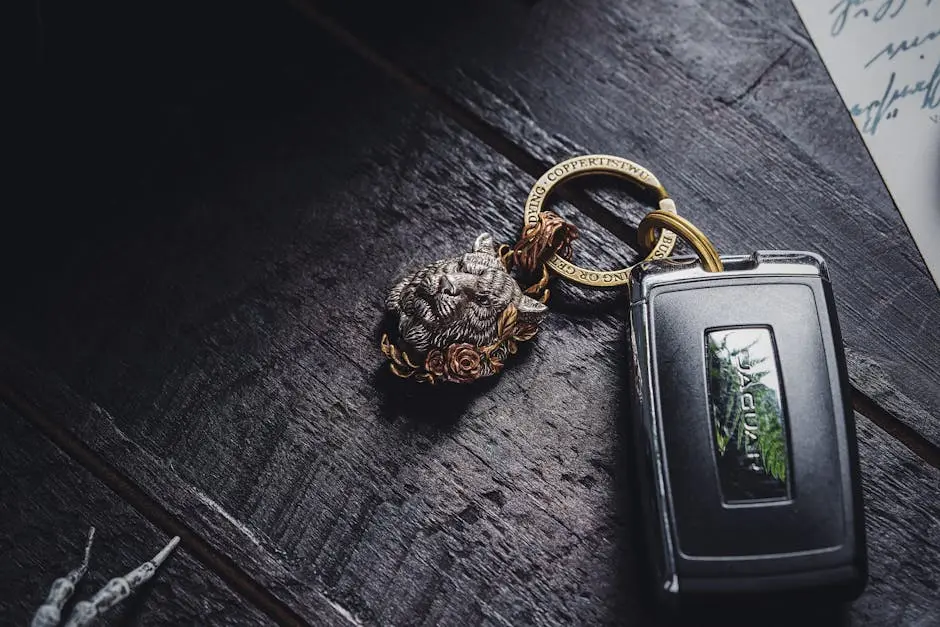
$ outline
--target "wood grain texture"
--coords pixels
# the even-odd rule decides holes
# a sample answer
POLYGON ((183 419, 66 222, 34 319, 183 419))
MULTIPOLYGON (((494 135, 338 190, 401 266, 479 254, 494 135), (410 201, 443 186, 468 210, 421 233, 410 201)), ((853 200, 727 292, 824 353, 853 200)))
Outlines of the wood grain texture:
MULTIPOLYGON (((0 554, 0 615, 4 624, 26 625, 43 601, 53 581, 80 565, 89 526, 97 527, 89 569, 63 613, 63 622, 75 602, 88 599, 111 578, 122 575, 151 558, 170 539, 44 438, 28 422, 5 406, 0 404, 0 554)), ((262 614, 230 591, 217 577, 200 566, 181 545, 150 582, 96 623, 102 625, 271 625, 262 614)))
MULTIPOLYGON (((582 410, 578 422, 568 421, 556 411, 538 417, 522 406, 512 413, 530 423, 514 428, 497 411, 465 412, 457 424, 434 423, 419 406, 386 427, 397 436, 396 449, 383 449, 374 443, 381 433, 349 439, 331 431, 332 455, 319 454, 314 471, 297 455, 278 451, 261 477, 256 500, 269 501, 245 516, 237 505, 221 504, 204 492, 214 488, 186 478, 177 463, 161 459, 116 428, 117 418, 19 362, 3 362, 3 381, 14 382, 30 401, 94 446, 109 463, 124 469, 163 504, 260 579, 312 623, 335 622, 336 615, 324 612, 320 589, 331 597, 332 609, 368 624, 533 622, 539 624, 656 623, 639 594, 639 569, 632 540, 633 528, 623 436, 627 426, 617 407, 629 405, 622 391, 608 382, 625 364, 604 363, 606 395, 592 400, 609 409, 598 426, 596 411, 582 410), (524 440, 527 433, 553 445, 548 460, 524 440), (479 596, 481 588, 493 596, 492 585, 501 592, 496 608, 479 596), (283 484, 271 500, 261 494, 277 483, 283 484), (574 446, 583 442, 590 455, 584 460, 574 446), (549 422, 563 434, 554 438, 549 422), (421 614, 436 605, 439 612, 421 614)), ((851 625, 926 625, 940 610, 938 560, 940 556, 940 472, 926 465, 858 414, 871 573, 867 593, 851 607, 847 620, 851 625)), ((302 450, 324 423, 307 419, 279 449, 302 450)), ((784 625, 807 618, 799 612, 768 623, 784 625)), ((332 419, 363 419, 334 406, 332 419)), ((576 398, 582 407, 593 399, 576 398)), ((701 624, 695 619, 672 624, 701 624)))
MULTIPOLYGON (((120 143, 129 154, 94 154, 81 170, 133 174, 143 159, 177 175, 161 180, 130 176, 118 189, 90 182, 75 202, 106 207, 72 229, 70 245, 53 250, 12 296, 23 306, 2 311, 1 381, 78 438, 312 624, 542 624, 653 623, 640 590, 627 467, 623 297, 559 286, 545 331, 498 379, 467 390, 409 388, 388 374, 376 347, 385 290, 396 275, 412 265, 463 250, 481 229, 507 241, 515 235, 529 180, 525 173, 451 120, 353 56, 272 9, 243 16, 256 38, 242 38, 246 23, 225 26, 209 53, 185 58, 177 76, 140 91, 135 102, 147 123, 172 130, 157 139, 120 143)), ((879 480, 866 482, 873 573, 871 589, 851 610, 856 624, 920 620, 936 612, 937 472, 860 418, 864 469, 879 480)), ((608 264, 615 241, 602 230, 586 229, 580 260, 608 264)))
POLYGON ((940 493, 940 471, 925 466, 906 449, 890 438, 885 437, 876 426, 856 413, 866 510, 866 530, 869 541, 869 582, 867 591, 852 607, 853 622, 859 624, 932 625, 940 618, 940 521, 940 507, 932 496, 940 493))
MULTIPOLYGON (((814 250, 829 260, 854 384, 936 445, 940 443, 940 382, 931 357, 940 351, 940 297, 790 2, 582 2, 545 0, 531 9, 505 2, 389 5, 360 14, 354 4, 296 0, 301 12, 322 25, 319 15, 328 14, 369 46, 544 164, 587 152, 607 152, 635 159, 659 174, 682 211, 707 232, 722 251, 738 253, 770 248, 814 250)), ((621 209, 621 199, 606 202, 635 225, 643 211, 621 209)))
MULTIPOLYGON (((3 380, 149 493, 311 623, 342 620, 374 624, 580 624, 653 622, 637 585, 641 570, 634 548, 626 449, 621 438, 626 416, 623 296, 595 295, 587 303, 571 288, 560 287, 544 334, 499 379, 475 388, 441 393, 404 387, 386 373, 376 345, 384 291, 396 274, 413 264, 462 250, 480 229, 511 239, 528 183, 525 174, 440 113, 424 106, 344 51, 275 22, 281 43, 247 48, 243 65, 197 97, 183 89, 155 94, 148 110, 179 134, 158 152, 148 143, 136 148, 158 163, 189 158, 189 175, 168 193, 159 182, 133 182, 134 195, 115 195, 109 186, 93 187, 82 203, 131 207, 141 218, 128 221, 104 218, 107 238, 80 230, 91 241, 51 261, 19 296, 31 307, 4 313, 4 335, 40 364, 38 372, 4 349, 3 380), (263 86, 279 96, 269 102, 220 106, 263 86), (323 68, 304 59, 331 59, 323 68)), ((868 481, 873 585, 852 612, 858 625, 928 617, 935 611, 937 474, 877 429, 861 429, 865 471, 885 473, 899 483, 868 481)), ((614 245, 604 232, 590 230, 579 249, 585 262, 610 262, 594 252, 614 245)))

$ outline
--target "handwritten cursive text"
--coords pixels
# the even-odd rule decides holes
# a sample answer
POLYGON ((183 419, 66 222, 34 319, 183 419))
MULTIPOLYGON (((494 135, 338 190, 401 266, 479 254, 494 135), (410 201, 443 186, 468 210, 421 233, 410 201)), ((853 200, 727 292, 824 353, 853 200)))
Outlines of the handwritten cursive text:
POLYGON ((929 7, 934 0, 839 0, 830 10, 829 14, 835 17, 830 32, 833 37, 837 37, 843 30, 849 21, 858 19, 869 20, 874 23, 878 23, 884 20, 891 20, 899 16, 908 5, 909 1, 913 4, 924 2, 929 7))
POLYGON ((895 118, 898 114, 898 105, 912 97, 922 95, 920 110, 932 110, 940 108, 940 61, 938 63, 929 79, 924 79, 898 87, 896 85, 896 73, 892 72, 881 98, 873 100, 866 105, 856 104, 850 108, 852 116, 862 121, 862 132, 874 136, 883 120, 895 118))
POLYGON ((886 56, 887 60, 892 60, 900 53, 915 49, 923 45, 936 39, 940 39, 940 27, 923 35, 919 35, 909 39, 903 39, 899 41, 890 42, 873 56, 868 61, 864 66, 866 69, 879 59, 886 56))

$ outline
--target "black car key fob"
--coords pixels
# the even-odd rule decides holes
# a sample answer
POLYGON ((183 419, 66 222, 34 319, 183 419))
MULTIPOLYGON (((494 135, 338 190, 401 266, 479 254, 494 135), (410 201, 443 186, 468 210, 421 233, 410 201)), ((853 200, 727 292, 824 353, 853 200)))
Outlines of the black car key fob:
POLYGON ((827 598, 853 598, 861 593, 868 575, 856 436, 841 338, 826 265, 816 254, 800 252, 758 252, 748 256, 722 257, 723 272, 707 272, 692 258, 639 263, 631 273, 631 389, 642 513, 656 591, 667 601, 699 600, 732 594, 782 597, 790 593, 824 593, 827 598))

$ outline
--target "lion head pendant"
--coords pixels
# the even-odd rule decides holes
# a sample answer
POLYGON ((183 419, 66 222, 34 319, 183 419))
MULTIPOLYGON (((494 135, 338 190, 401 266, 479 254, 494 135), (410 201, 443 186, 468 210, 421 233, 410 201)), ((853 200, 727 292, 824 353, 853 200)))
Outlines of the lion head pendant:
POLYGON ((398 344, 383 336, 382 348, 395 374, 427 382, 443 381, 465 383, 500 372, 507 357, 517 351, 517 343, 533 338, 547 311, 546 305, 524 294, 517 283, 504 267, 489 234, 482 234, 476 239, 472 251, 459 256, 434 262, 402 278, 392 289, 386 301, 387 310, 398 317, 398 344))

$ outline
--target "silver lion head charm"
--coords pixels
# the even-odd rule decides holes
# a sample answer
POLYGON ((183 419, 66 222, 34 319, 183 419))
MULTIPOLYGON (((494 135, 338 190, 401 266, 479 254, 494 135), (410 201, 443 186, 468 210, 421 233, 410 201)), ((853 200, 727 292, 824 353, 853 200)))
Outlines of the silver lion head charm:
POLYGON ((467 382, 498 373, 507 357, 516 352, 517 342, 532 339, 548 309, 544 304, 523 294, 518 284, 503 267, 490 234, 482 234, 476 239, 472 251, 456 257, 435 262, 401 279, 392 289, 386 301, 387 310, 398 317, 399 342, 395 345, 383 336, 382 350, 389 359, 394 373, 403 377, 415 376, 420 381, 467 382))

